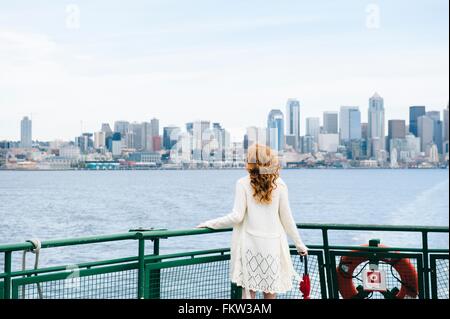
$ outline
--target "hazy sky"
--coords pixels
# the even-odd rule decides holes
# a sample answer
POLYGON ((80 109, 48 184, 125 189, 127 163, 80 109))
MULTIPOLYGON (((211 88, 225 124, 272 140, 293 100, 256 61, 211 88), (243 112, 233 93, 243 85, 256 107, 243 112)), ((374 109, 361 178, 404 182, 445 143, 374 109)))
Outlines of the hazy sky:
POLYGON ((425 105, 430 109, 441 110, 448 104, 449 68, 449 0, 387 0, 255 1, 235 0, 79 1, 12 1, 0 0, 0 139, 19 139, 21 116, 33 114, 33 138, 43 140, 72 139, 81 132, 81 120, 85 131, 98 131, 102 122, 118 120, 141 121, 159 117, 161 126, 170 124, 183 125, 188 121, 203 119, 220 122, 236 136, 250 125, 264 126, 270 108, 280 108, 284 111, 287 98, 298 98, 301 104, 303 132, 305 116, 321 116, 324 110, 338 110, 341 105, 357 105, 361 107, 363 121, 367 118, 368 98, 376 91, 385 98, 386 118, 407 118, 409 105, 425 105))

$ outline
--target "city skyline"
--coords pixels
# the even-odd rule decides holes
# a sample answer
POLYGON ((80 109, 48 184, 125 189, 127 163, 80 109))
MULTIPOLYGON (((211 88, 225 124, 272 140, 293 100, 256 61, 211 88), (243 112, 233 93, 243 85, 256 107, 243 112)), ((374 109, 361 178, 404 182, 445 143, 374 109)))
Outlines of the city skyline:
MULTIPOLYGON (((278 109, 285 111, 285 98, 297 98, 302 106, 303 118, 320 116, 323 111, 338 108, 342 105, 356 105, 363 109, 367 104, 367 96, 378 90, 385 99, 386 118, 406 119, 405 109, 412 104, 425 105, 430 109, 441 110, 448 102, 448 1, 426 1, 379 1, 373 4, 356 1, 341 3, 326 1, 319 3, 292 1, 267 6, 255 1, 240 4, 240 11, 231 2, 213 6, 204 1, 199 1, 203 10, 192 10, 194 6, 178 1, 172 4, 138 1, 128 5, 125 11, 118 3, 77 1, 73 5, 44 1, 37 4, 31 2, 25 7, 16 3, 5 3, 0 14, 0 85, 2 89, 0 125, 0 138, 13 139, 18 134, 17 124, 25 114, 35 119, 34 133, 41 141, 55 138, 68 139, 80 133, 82 120, 84 131, 95 131, 99 122, 156 118, 172 120, 160 124, 183 126, 186 119, 217 119, 234 135, 241 135, 247 125, 265 126, 267 110, 278 109)), ((361 121, 368 122, 364 111, 361 121)), ((306 131, 302 122, 301 135, 306 131)))
POLYGON ((286 103, 286 118, 280 109, 269 110, 265 127, 247 126, 246 133, 237 141, 231 141, 229 132, 221 123, 208 120, 187 122, 184 129, 174 126, 163 126, 161 135, 160 120, 156 118, 142 122, 114 121, 114 132, 109 123, 101 123, 101 131, 83 132, 70 141, 32 141, 32 121, 26 115, 21 121, 20 142, 0 140, 0 169, 74 169, 139 169, 170 168, 241 167, 244 162, 244 155, 250 146, 256 143, 270 146, 279 156, 282 165, 342 167, 388 167, 392 168, 409 167, 437 167, 448 164, 448 106, 441 111, 427 110, 425 106, 410 106, 408 126, 405 120, 391 119, 385 119, 384 98, 376 92, 368 99, 368 122, 362 122, 360 106, 341 106, 339 112, 323 111, 323 124, 320 117, 305 117, 305 135, 300 135, 301 108, 298 100, 288 99, 286 103))
MULTIPOLYGON (((448 114, 448 104, 440 109, 430 109, 425 105, 421 106, 413 105, 408 107, 407 117, 389 118, 385 116, 384 98, 376 92, 368 99, 366 108, 359 106, 341 106, 336 110, 330 109, 324 110, 320 116, 305 117, 299 100, 291 98, 287 99, 285 110, 279 107, 266 111, 266 122, 259 126, 249 122, 245 127, 239 128, 240 134, 235 136, 229 141, 236 142, 242 142, 242 138, 250 127, 257 128, 271 128, 271 118, 279 116, 282 123, 281 131, 284 135, 282 144, 295 146, 288 141, 293 129, 288 124, 289 116, 285 115, 290 112, 293 103, 296 114, 299 118, 299 122, 295 124, 300 132, 298 137, 311 135, 308 128, 310 121, 314 121, 316 135, 319 133, 338 134, 342 140, 361 139, 363 125, 368 125, 367 130, 368 140, 372 139, 370 131, 370 122, 374 107, 381 108, 382 114, 376 122, 380 127, 378 139, 384 139, 389 136, 388 131, 389 123, 393 121, 404 121, 410 132, 416 136, 420 135, 418 131, 418 121, 423 115, 435 122, 440 122, 443 140, 447 140, 445 134, 445 119, 448 114), (327 126, 331 115, 335 122, 332 132, 327 132, 327 126), (353 127, 352 127, 350 115, 354 117, 353 127)), ((136 119, 130 120, 116 119, 111 122, 103 121, 97 124, 97 128, 92 131, 81 129, 75 136, 103 131, 106 125, 109 130, 123 134, 128 130, 132 131, 133 125, 138 124, 148 125, 152 136, 160 135, 161 139, 165 134, 163 129, 170 128, 177 128, 188 131, 187 126, 202 122, 216 124, 220 123, 224 126, 222 121, 207 119, 188 119, 181 125, 170 124, 166 125, 160 125, 161 119, 154 117, 144 119, 136 119), (114 130, 110 129, 112 123, 114 130), (152 124, 156 121, 156 126, 152 124)), ((0 141, 18 141, 23 143, 23 122, 32 122, 32 116, 25 115, 20 118, 18 126, 19 131, 16 137, 11 139, 3 138, 0 134, 0 141)), ((55 141, 74 141, 74 135, 68 139, 52 138, 46 140, 35 138, 33 123, 33 132, 32 141, 50 142, 55 141)), ((387 148, 382 142, 380 149, 387 148)), ((271 134, 268 132, 268 142, 271 134)), ((229 127, 226 132, 231 133, 229 127)), ((26 135, 32 135, 28 131, 26 135)), ((161 140, 161 145, 165 142, 161 140)))

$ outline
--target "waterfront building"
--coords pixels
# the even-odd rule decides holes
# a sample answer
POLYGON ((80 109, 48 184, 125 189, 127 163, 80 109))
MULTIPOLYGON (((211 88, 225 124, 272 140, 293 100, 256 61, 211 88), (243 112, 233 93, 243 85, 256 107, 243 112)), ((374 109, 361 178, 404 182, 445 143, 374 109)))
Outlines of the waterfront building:
POLYGON ((309 135, 305 135, 300 138, 301 144, 301 152, 304 153, 312 153, 315 151, 314 144, 314 137, 309 135))
POLYGON ((21 141, 20 146, 23 148, 31 148, 32 146, 32 121, 26 115, 21 121, 21 141))
POLYGON ((110 123, 102 123, 101 128, 101 132, 104 132, 105 134, 105 139, 110 136, 112 136, 113 132, 109 124, 110 123))
POLYGON ((294 99, 288 99, 286 106, 286 143, 291 146, 295 149, 299 149, 300 131, 300 104, 298 100, 294 99))
POLYGON ((3 140, 4 141, 0 141, 0 149, 6 149, 19 148, 20 146, 20 142, 16 142, 3 140))
POLYGON ((119 132, 114 132, 112 136, 112 145, 111 150, 112 148, 112 155, 116 157, 121 155, 122 151, 122 142, 121 133, 119 132))
POLYGON ((272 109, 269 113, 267 121, 267 130, 268 134, 267 135, 268 139, 267 143, 271 149, 276 150, 274 151, 280 152, 284 150, 285 137, 284 134, 284 116, 281 110, 277 109, 272 109))
POLYGON ((397 149, 395 148, 393 148, 390 153, 390 167, 393 168, 397 168, 399 166, 398 163, 398 156, 397 149))
POLYGON ((209 139, 209 135, 210 123, 209 121, 195 121, 193 124, 193 159, 196 160, 202 160, 203 158, 203 149, 209 139))
POLYGON ((422 152, 426 152, 428 146, 433 143, 434 129, 434 121, 429 116, 423 115, 425 116, 420 116, 417 120, 417 133, 421 140, 421 150, 422 152))
POLYGON ((440 117, 440 112, 438 111, 429 111, 425 114, 433 120, 433 143, 437 146, 439 154, 443 154, 443 140, 444 142, 443 135, 444 131, 443 124, 440 117))
POLYGON ((385 149, 385 120, 384 101, 382 97, 376 93, 369 99, 368 120, 368 157, 376 158, 379 151, 385 149))
POLYGON ((220 123, 215 122, 217 123, 213 123, 213 133, 214 137, 217 142, 217 147, 222 150, 226 149, 230 147, 230 135, 220 124, 220 123))
POLYGON ((444 109, 443 112, 443 154, 448 154, 449 152, 449 106, 447 106, 447 109, 444 109))
POLYGON ((75 143, 79 148, 82 153, 85 154, 91 149, 94 147, 93 138, 92 140, 93 134, 91 133, 83 133, 82 135, 75 138, 75 143))
POLYGON ((319 151, 330 153, 335 153, 338 151, 339 143, 339 134, 335 133, 337 134, 319 134, 318 141, 318 147, 319 151))
POLYGON ((142 124, 137 122, 134 122, 129 125, 128 131, 125 136, 125 141, 124 143, 126 147, 130 149, 134 149, 138 150, 142 149, 142 139, 143 129, 142 124))
POLYGON ((122 148, 127 148, 133 142, 128 140, 133 138, 129 138, 130 124, 128 121, 117 121, 115 122, 114 123, 114 132, 119 132, 121 135, 122 148))
POLYGON ((344 144, 352 140, 361 140, 361 114, 359 110, 359 107, 355 106, 341 106, 339 117, 340 121, 340 139, 344 144))
POLYGON ((193 122, 190 122, 186 123, 186 130, 189 134, 193 134, 193 122))
POLYGON ((94 148, 96 149, 100 149, 105 147, 106 137, 106 133, 104 132, 95 132, 94 135, 94 148))
POLYGON ((363 160, 365 157, 364 145, 362 140, 354 139, 348 143, 350 147, 347 147, 347 157, 352 160, 363 160))
POLYGON ((388 123, 388 140, 394 139, 404 139, 406 136, 406 125, 405 120, 389 120, 388 123))
POLYGON ((409 109, 409 131, 417 137, 418 137, 418 118, 425 115, 426 111, 425 110, 425 106, 411 106, 409 109))
POLYGON ((438 163, 439 161, 439 155, 438 148, 436 144, 431 144, 428 149, 427 152, 428 161, 431 163, 438 163))
POLYGON ((152 136, 152 148, 153 152, 159 152, 161 149, 161 143, 162 145, 161 136, 159 135, 154 135, 156 136, 152 136))
POLYGON ((72 145, 66 145, 59 148, 59 156, 63 158, 73 159, 78 160, 80 157, 81 156, 80 149, 79 147, 72 145))
POLYGON ((128 155, 128 160, 133 162, 140 163, 153 163, 157 164, 161 163, 161 156, 159 153, 155 152, 134 152, 129 154, 128 155))
POLYGON ((170 150, 177 143, 181 130, 179 127, 175 126, 168 126, 163 128, 163 144, 162 142, 163 149, 170 150))
POLYGON ((248 134, 244 134, 242 145, 243 145, 243 149, 245 150, 245 153, 248 149, 248 134))
POLYGON ((127 121, 116 121, 114 124, 114 132, 118 132, 122 135, 120 136, 125 136, 128 132, 129 131, 129 127, 130 123, 127 121))
POLYGON ((395 138, 400 139, 404 139, 406 136, 406 124, 405 120, 389 120, 388 123, 388 141, 386 149, 390 151, 391 147, 390 146, 391 140, 395 138))
POLYGON ((318 140, 320 132, 320 118, 316 117, 310 117, 306 118, 306 135, 312 136, 313 137, 313 141, 314 143, 318 143, 318 140))
POLYGON ((366 140, 368 139, 368 123, 361 123, 361 139, 366 140))
POLYGON ((322 133, 327 134, 338 134, 338 112, 327 111, 323 113, 323 128, 322 133))
POLYGON ((141 150, 149 152, 153 151, 153 141, 151 133, 152 131, 151 123, 149 122, 143 122, 142 124, 141 143, 141 150))
POLYGON ((407 134, 405 138, 407 145, 407 150, 409 153, 411 159, 415 159, 416 158, 420 155, 421 149, 421 142, 420 138, 416 137, 412 134, 407 134))
POLYGON ((157 136, 159 136, 159 120, 155 118, 153 118, 150 120, 151 128, 151 132, 150 132, 152 137, 157 136))

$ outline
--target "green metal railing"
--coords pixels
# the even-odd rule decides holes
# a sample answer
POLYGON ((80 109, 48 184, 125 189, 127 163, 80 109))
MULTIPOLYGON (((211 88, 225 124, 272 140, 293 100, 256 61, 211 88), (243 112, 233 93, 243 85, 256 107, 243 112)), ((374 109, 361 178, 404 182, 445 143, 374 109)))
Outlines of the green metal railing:
MULTIPOLYGON (((59 298, 240 298, 242 294, 241 289, 230 282, 229 275, 229 266, 230 252, 228 248, 165 254, 160 253, 161 240, 168 240, 173 237, 196 236, 230 231, 231 229, 214 230, 208 229, 191 229, 189 230, 165 230, 135 231, 111 235, 46 241, 42 242, 42 254, 47 249, 58 247, 125 241, 137 242, 137 255, 130 257, 76 264, 76 266, 66 265, 19 271, 13 270, 13 254, 34 249, 33 244, 29 242, 0 245, 0 253, 4 253, 4 269, 0 276, 0 299, 59 298), (145 244, 148 240, 153 243, 153 250, 150 254, 145 251, 145 244)), ((343 256, 362 256, 372 260, 388 260, 393 261, 408 258, 418 274, 418 298, 449 299, 449 280, 448 263, 449 249, 429 249, 429 233, 449 233, 449 227, 441 227, 320 224, 297 224, 300 229, 320 231, 323 243, 315 245, 309 244, 309 269, 312 285, 311 298, 341 298, 336 270, 343 256), (329 236, 331 231, 385 232, 420 233, 422 242, 421 247, 371 247, 332 245, 329 236)), ((386 270, 389 290, 404 284, 390 262, 381 262, 379 267, 386 270)), ((304 271, 295 247, 291 247, 291 254, 295 269, 300 273, 304 271)), ((299 290, 295 286, 292 291, 279 295, 278 298, 301 298, 299 290)), ((357 275, 351 278, 356 286, 362 279, 357 275)), ((363 264, 355 272, 360 274, 363 264)), ((376 298, 384 297, 379 294, 371 297, 376 298)))

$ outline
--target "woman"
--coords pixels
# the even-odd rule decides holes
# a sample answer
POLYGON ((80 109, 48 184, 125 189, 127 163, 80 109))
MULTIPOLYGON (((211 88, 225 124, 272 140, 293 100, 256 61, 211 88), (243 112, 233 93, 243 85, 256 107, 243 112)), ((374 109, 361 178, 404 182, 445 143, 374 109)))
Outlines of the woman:
POLYGON ((231 281, 245 289, 245 297, 254 299, 257 291, 264 292, 264 299, 275 299, 277 293, 283 293, 292 289, 292 280, 299 277, 293 267, 286 234, 293 240, 300 255, 307 255, 307 249, 300 237, 289 206, 287 186, 279 176, 279 165, 277 155, 268 147, 259 144, 251 146, 248 151, 246 168, 249 175, 238 180, 236 186, 234 207, 231 213, 223 217, 207 221, 196 227, 203 228, 210 228, 215 229, 233 227, 230 268, 231 281))

